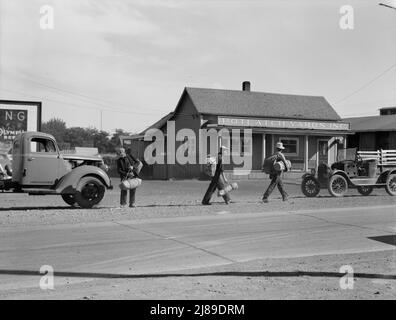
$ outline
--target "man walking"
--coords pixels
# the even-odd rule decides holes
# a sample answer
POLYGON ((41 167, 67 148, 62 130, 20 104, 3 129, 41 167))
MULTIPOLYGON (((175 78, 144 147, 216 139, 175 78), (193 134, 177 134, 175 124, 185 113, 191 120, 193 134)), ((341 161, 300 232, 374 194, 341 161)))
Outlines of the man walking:
MULTIPOLYGON (((118 156, 117 163, 117 170, 120 176, 121 181, 131 178, 135 176, 133 168, 133 165, 130 160, 127 156, 124 148, 119 148, 117 151, 118 156)), ((136 189, 129 189, 129 207, 132 208, 136 207, 135 202, 135 197, 136 189)), ((121 190, 120 199, 120 203, 121 207, 125 207, 127 203, 128 190, 121 190)))
MULTIPOLYGON (((283 201, 287 201, 288 199, 288 195, 284 189, 282 178, 282 171, 276 171, 273 167, 269 176, 271 180, 270 184, 267 189, 263 196, 263 199, 262 199, 264 203, 268 203, 268 198, 276 186, 277 186, 282 196, 283 201)), ((282 161, 285 167, 285 171, 289 170, 288 169, 288 165, 286 161, 286 159, 282 151, 285 149, 282 142, 278 142, 276 145, 276 151, 274 155, 273 154, 275 162, 282 161)))
MULTIPOLYGON (((228 149, 227 147, 221 146, 218 155, 215 173, 207 190, 202 201, 203 206, 204 205, 210 205, 210 200, 213 194, 216 190, 217 189, 222 190, 226 187, 227 181, 224 175, 222 160, 223 153, 223 149, 224 151, 228 149)), ((229 204, 231 201, 230 197, 228 192, 227 192, 222 196, 226 204, 229 204)))

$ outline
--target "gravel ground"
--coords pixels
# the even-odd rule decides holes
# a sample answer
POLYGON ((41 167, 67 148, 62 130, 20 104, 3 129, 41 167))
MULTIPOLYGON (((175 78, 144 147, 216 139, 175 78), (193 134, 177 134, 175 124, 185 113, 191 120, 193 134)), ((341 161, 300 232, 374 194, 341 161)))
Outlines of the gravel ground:
POLYGON ((180 181, 144 181, 142 186, 137 191, 137 208, 119 208, 119 200, 118 179, 113 179, 114 190, 107 191, 105 197, 98 207, 91 209, 83 209, 67 206, 59 196, 29 196, 25 194, 19 194, 7 193, 1 194, 0 226, 47 225, 65 223, 72 224, 84 222, 122 220, 175 216, 208 215, 225 211, 229 213, 274 211, 289 211, 307 209, 346 207, 384 205, 396 204, 396 197, 389 196, 384 189, 375 189, 372 195, 366 197, 359 195, 356 190, 350 190, 347 196, 340 198, 331 197, 326 190, 322 190, 318 198, 307 198, 301 193, 299 185, 295 183, 286 184, 286 189, 290 195, 290 200, 282 203, 279 191, 275 190, 268 204, 264 204, 260 201, 263 192, 269 183, 268 179, 262 180, 239 181, 239 189, 234 191, 232 195, 233 204, 227 205, 214 194, 212 206, 202 206, 201 201, 209 182, 196 180, 180 181))

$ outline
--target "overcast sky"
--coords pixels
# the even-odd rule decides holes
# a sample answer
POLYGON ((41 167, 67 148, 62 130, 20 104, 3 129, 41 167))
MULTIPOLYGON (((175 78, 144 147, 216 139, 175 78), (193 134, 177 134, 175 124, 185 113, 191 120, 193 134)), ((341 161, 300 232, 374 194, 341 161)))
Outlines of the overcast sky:
POLYGON ((174 109, 185 86, 239 90, 243 80, 251 80, 252 91, 256 91, 324 96, 341 116, 353 116, 378 114, 378 107, 396 106, 396 11, 379 5, 375 0, 342 1, 336 0, 250 1, 222 0, 0 0, 0 99, 36 100, 43 101, 43 120, 58 117, 64 119, 68 126, 101 126, 101 108, 103 129, 109 131, 119 127, 131 132, 140 131, 174 109), (340 7, 347 4, 354 8, 354 30, 343 30, 339 27, 340 7), (54 30, 40 29, 40 8, 43 4, 54 7, 54 30))

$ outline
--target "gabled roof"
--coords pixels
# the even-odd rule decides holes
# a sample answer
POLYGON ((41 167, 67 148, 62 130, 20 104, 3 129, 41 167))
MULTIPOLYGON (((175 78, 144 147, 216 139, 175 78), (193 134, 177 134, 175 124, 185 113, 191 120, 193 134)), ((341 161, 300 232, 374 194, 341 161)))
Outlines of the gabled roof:
POLYGON ((348 118, 342 119, 351 123, 351 131, 361 132, 388 131, 396 131, 396 115, 383 115, 381 116, 374 116, 360 117, 348 118))
POLYGON ((188 87, 184 90, 190 97, 198 112, 204 114, 259 117, 282 118, 298 119, 321 120, 341 120, 341 118, 324 97, 318 96, 309 96, 246 91, 229 90, 194 88, 188 87))
POLYGON ((169 120, 173 117, 174 113, 175 112, 170 112, 152 125, 140 133, 144 135, 147 130, 152 129, 161 129, 167 122, 169 120))

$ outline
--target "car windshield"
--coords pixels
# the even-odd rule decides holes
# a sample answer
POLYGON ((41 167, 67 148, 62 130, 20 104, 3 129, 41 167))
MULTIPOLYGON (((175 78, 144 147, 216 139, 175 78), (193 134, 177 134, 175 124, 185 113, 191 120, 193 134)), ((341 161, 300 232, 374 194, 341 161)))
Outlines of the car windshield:
POLYGON ((341 161, 350 160, 355 161, 356 157, 357 148, 345 148, 343 149, 339 149, 337 155, 337 161, 341 161))

